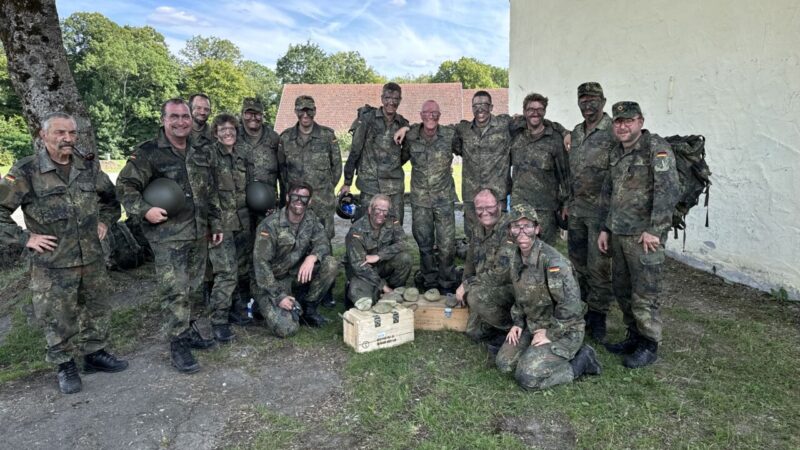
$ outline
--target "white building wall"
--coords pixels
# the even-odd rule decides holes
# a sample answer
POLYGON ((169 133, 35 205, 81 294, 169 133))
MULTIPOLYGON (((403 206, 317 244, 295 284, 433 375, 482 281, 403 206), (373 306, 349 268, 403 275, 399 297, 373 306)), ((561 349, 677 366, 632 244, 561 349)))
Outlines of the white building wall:
POLYGON ((537 91, 549 97, 548 117, 570 128, 582 120, 577 106, 576 87, 584 81, 600 81, 607 97, 606 112, 617 100, 639 101, 645 117, 645 128, 663 136, 678 134, 702 134, 706 136, 707 159, 713 173, 710 201, 710 228, 704 228, 705 211, 700 204, 689 215, 685 253, 680 241, 670 239, 667 250, 675 257, 733 280, 766 289, 784 286, 796 300, 800 295, 800 84, 800 2, 793 0, 771 0, 767 3, 742 0, 651 0, 643 2, 612 0, 511 0, 509 94, 510 112, 521 112, 521 102, 527 93, 537 91))

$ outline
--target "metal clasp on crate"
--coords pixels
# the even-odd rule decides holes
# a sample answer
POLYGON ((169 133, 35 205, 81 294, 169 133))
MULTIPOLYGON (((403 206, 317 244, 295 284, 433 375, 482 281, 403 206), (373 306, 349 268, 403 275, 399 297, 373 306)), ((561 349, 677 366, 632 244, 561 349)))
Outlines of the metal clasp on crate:
POLYGON ((400 323, 399 322, 399 313, 397 310, 393 310, 392 313, 392 319, 394 324, 400 323))
POLYGON ((376 314, 373 315, 374 322, 374 326, 377 328, 381 326, 381 320, 380 315, 376 314))

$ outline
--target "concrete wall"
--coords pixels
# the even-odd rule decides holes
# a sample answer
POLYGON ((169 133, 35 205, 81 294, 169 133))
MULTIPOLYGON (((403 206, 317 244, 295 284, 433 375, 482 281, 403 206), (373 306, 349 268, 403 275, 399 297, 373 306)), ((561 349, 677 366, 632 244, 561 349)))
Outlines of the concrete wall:
POLYGON ((608 102, 606 112, 615 101, 635 100, 643 107, 646 128, 663 136, 675 134, 705 134, 707 158, 713 173, 710 202, 710 228, 704 228, 705 210, 699 205, 689 214, 685 253, 680 241, 669 240, 668 249, 673 256, 736 281, 765 289, 784 286, 795 300, 800 295, 800 78, 800 3, 795 0, 773 0, 763 3, 741 0, 650 0, 645 2, 576 0, 511 0, 510 73, 509 110, 520 113, 523 96, 534 90, 550 97, 548 117, 572 128, 581 118, 576 103, 576 87, 583 81, 598 81, 603 85, 608 102))

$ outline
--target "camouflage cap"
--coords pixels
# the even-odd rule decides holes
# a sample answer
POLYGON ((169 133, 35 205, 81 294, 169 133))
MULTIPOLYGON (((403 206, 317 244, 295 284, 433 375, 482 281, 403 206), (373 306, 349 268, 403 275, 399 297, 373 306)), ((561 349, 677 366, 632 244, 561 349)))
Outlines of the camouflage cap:
POLYGON ((372 312, 379 314, 385 314, 391 312, 396 305, 388 302, 380 301, 373 306, 372 307, 372 312))
POLYGON ((402 294, 395 292, 397 291, 392 291, 392 292, 385 294, 384 293, 381 297, 381 301, 385 300, 390 301, 398 302, 399 303, 403 301, 403 299, 402 294))
POLYGON ((419 291, 416 287, 411 287, 406 289, 403 295, 404 300, 410 302, 416 302, 418 299, 419 295, 419 291))
POLYGON ((263 104, 257 98, 248 97, 243 99, 243 102, 241 111, 244 112, 250 110, 255 111, 259 113, 263 113, 264 109, 263 104))
POLYGON ((426 300, 432 302, 440 301, 441 297, 438 289, 433 288, 435 289, 430 289, 426 291, 423 295, 425 299, 426 300))
POLYGON ((604 97, 603 90, 600 84, 596 82, 585 82, 578 86, 577 93, 579 97, 586 95, 591 96, 595 96, 604 97))
POLYGON ((402 286, 394 289, 393 292, 398 294, 403 295, 405 291, 406 288, 403 286, 402 286))
POLYGON ((301 95, 296 98, 295 103, 295 110, 309 109, 316 110, 314 99, 310 96, 305 95, 301 95))
POLYGON ((514 222, 526 218, 538 224, 539 222, 538 216, 534 208, 526 204, 515 204, 511 209, 509 213, 509 223, 514 222))
POLYGON ((354 305, 358 310, 363 311, 369 310, 372 306, 372 298, 368 297, 362 297, 357 300, 354 305))
POLYGON ((638 103, 631 101, 622 101, 614 104, 612 108, 613 116, 614 119, 619 118, 634 118, 642 115, 640 107, 638 103))

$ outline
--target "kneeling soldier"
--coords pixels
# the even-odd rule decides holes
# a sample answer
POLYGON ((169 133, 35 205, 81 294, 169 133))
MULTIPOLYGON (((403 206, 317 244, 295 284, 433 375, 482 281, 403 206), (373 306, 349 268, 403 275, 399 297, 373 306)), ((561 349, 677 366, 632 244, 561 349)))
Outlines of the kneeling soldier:
POLYGON ((262 221, 256 231, 254 252, 253 256, 258 290, 257 299, 268 328, 278 337, 287 337, 297 332, 301 316, 304 324, 315 327, 323 326, 327 320, 316 312, 322 297, 333 284, 340 264, 330 255, 330 243, 323 225, 313 212, 307 209, 313 193, 313 188, 305 182, 291 185, 286 200, 286 207, 262 221))
POLYGON ((525 389, 545 389, 559 384, 568 383, 584 374, 598 374, 602 371, 591 346, 583 345, 585 304, 581 302, 579 288, 570 263, 555 249, 537 238, 539 227, 537 215, 534 209, 527 205, 514 205, 510 215, 509 231, 517 246, 509 272, 510 280, 513 286, 515 302, 511 310, 513 324, 495 360, 498 369, 506 373, 514 372, 518 384, 525 389))

